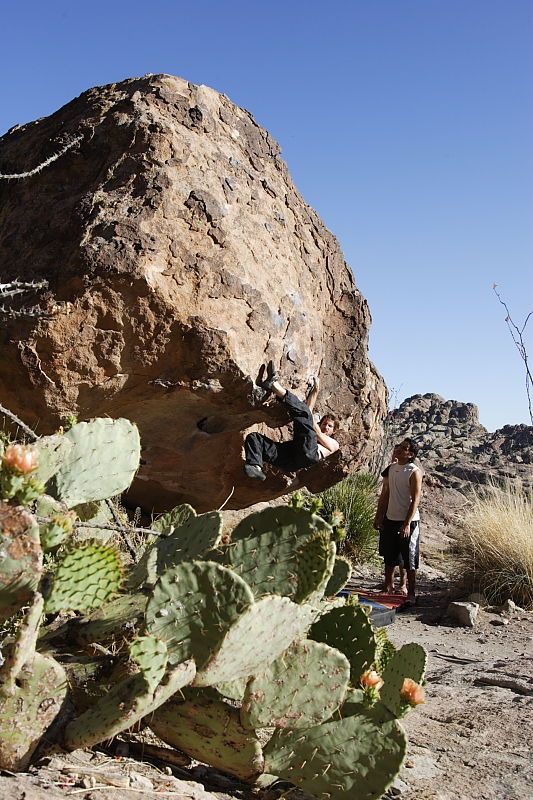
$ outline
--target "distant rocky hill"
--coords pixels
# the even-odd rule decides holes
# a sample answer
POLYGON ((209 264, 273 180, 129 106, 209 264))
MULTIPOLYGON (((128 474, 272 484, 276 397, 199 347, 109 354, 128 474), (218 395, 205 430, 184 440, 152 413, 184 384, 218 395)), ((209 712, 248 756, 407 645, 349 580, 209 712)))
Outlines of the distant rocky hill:
POLYGON ((384 464, 390 456, 393 444, 409 435, 419 444, 418 462, 425 473, 421 506, 423 568, 429 576, 453 571, 453 560, 449 560, 448 552, 460 530, 461 520, 468 505, 471 490, 481 484, 492 483, 516 482, 527 490, 533 490, 533 427, 525 425, 507 425, 492 433, 479 423, 478 409, 474 404, 445 399, 435 393, 410 396, 396 409, 389 414, 385 423, 386 433, 382 449, 384 464))
POLYGON ((396 409, 390 413, 387 422, 387 438, 388 446, 406 436, 412 437, 419 445, 419 462, 426 472, 428 485, 432 485, 463 490, 469 485, 509 479, 520 480, 526 488, 533 488, 533 427, 525 425, 507 425, 492 433, 479 423, 478 408, 474 404, 447 400, 436 394, 426 393, 408 398, 396 409))

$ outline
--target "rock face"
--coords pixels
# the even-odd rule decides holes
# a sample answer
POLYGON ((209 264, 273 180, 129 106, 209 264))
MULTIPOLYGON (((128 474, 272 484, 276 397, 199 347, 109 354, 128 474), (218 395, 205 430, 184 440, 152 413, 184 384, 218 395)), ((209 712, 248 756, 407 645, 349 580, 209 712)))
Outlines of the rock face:
POLYGON ((47 280, 48 288, 18 302, 38 308, 37 316, 4 314, 0 376, 0 401, 43 434, 52 431, 69 412, 83 419, 98 415, 125 416, 138 424, 144 446, 142 463, 129 500, 156 511, 187 500, 200 511, 218 507, 231 494, 227 507, 240 508, 287 492, 287 480, 273 473, 264 484, 242 475, 241 446, 249 427, 263 424, 276 429, 288 422, 279 403, 262 403, 253 388, 259 365, 272 357, 288 385, 303 397, 310 374, 319 374, 322 385, 318 408, 341 416, 341 454, 304 473, 300 481, 313 489, 324 488, 367 461, 381 438, 380 423, 385 411, 385 387, 366 354, 370 314, 336 241, 295 190, 275 142, 249 115, 216 91, 162 74, 89 90, 51 116, 11 130, 0 141, 0 172, 30 175, 0 184, 0 280, 47 280), (63 150, 37 173, 33 168, 63 150))
POLYGON ((520 480, 526 489, 533 487, 533 427, 525 425, 507 425, 493 433, 489 433, 479 422, 477 407, 473 404, 444 399, 438 395, 429 393, 422 395, 415 395, 405 400, 400 407, 389 414, 387 423, 389 446, 407 436, 414 438, 419 446, 419 460, 427 473, 427 479, 431 483, 444 487, 462 490, 470 484, 484 484, 490 481, 520 480))

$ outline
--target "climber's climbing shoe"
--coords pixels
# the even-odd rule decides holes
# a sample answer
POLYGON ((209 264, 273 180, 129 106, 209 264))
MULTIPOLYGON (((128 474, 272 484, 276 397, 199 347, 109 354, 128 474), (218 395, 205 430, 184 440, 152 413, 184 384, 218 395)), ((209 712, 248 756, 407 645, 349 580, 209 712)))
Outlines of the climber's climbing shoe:
POLYGON ((258 465, 254 465, 246 463, 244 465, 244 471, 247 477, 254 479, 265 480, 266 476, 262 470, 258 465))

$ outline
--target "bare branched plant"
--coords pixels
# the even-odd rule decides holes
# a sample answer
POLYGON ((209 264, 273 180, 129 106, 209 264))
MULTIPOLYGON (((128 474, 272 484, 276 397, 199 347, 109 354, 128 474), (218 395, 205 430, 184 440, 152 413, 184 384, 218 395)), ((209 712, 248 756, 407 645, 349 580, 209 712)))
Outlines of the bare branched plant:
POLYGON ((5 317, 9 319, 13 319, 25 317, 50 317, 52 309, 43 309, 39 304, 31 306, 26 304, 19 308, 14 308, 13 304, 20 300, 24 303, 26 299, 23 295, 35 295, 37 292, 48 289, 48 280, 21 281, 16 279, 6 283, 0 283, 0 317, 5 317))
POLYGON ((509 310, 508 306, 501 296, 497 289, 497 284, 493 283, 493 290, 500 303, 504 308, 506 312, 506 316, 505 321, 515 345, 524 364, 525 370, 525 385, 528 402, 528 406, 531 425, 533 425, 533 408, 532 404, 533 382, 533 378, 528 360, 528 355, 524 339, 524 333, 530 319, 533 315, 533 310, 528 313, 522 325, 518 326, 514 321, 509 310))
POLYGON ((83 138, 83 134, 78 134, 65 143, 65 144, 60 150, 53 154, 37 166, 30 170, 18 173, 0 173, 0 180, 4 180, 8 181, 28 178, 40 173, 45 168, 54 162, 71 149, 81 142, 83 138))
POLYGON ((399 404, 398 402, 402 385, 397 388, 392 387, 388 392, 388 413, 382 423, 383 434, 380 445, 369 464, 369 472, 378 479, 383 469, 387 465, 394 443, 394 433, 392 429, 392 414, 399 404))

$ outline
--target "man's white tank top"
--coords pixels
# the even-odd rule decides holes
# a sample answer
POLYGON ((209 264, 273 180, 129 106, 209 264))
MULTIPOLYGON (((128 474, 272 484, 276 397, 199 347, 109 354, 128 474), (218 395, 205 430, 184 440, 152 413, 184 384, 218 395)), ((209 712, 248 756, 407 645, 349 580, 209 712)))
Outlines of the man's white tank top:
MULTIPOLYGON (((395 463, 391 464, 388 471, 389 491, 389 498, 387 510, 387 518, 394 521, 404 520, 407 514, 411 501, 410 482, 410 478, 414 471, 420 468, 411 462, 404 465, 395 463)), ((418 507, 413 517, 413 521, 420 519, 418 507)))

